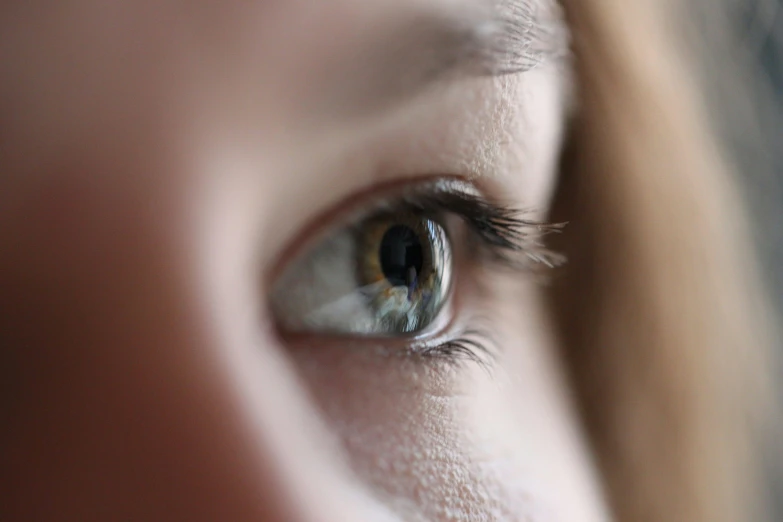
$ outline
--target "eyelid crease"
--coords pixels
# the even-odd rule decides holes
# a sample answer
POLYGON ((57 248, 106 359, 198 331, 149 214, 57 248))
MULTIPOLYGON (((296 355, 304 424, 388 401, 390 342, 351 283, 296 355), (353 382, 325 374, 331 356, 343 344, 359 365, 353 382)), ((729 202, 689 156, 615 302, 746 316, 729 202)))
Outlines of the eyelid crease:
POLYGON ((375 187, 350 196, 338 207, 332 207, 305 228, 306 234, 301 234, 286 249, 265 275, 268 280, 273 280, 280 275, 284 262, 300 255, 328 232, 339 226, 350 226, 373 214, 384 211, 397 211, 402 206, 430 213, 450 212, 463 219, 487 248, 491 258, 512 269, 533 270, 537 267, 554 268, 565 263, 564 256, 547 248, 542 241, 545 236, 560 232, 568 223, 546 223, 523 217, 533 213, 532 209, 518 209, 510 206, 499 204, 484 196, 474 183, 455 176, 433 176, 414 181, 406 180, 383 183, 382 187, 375 187))

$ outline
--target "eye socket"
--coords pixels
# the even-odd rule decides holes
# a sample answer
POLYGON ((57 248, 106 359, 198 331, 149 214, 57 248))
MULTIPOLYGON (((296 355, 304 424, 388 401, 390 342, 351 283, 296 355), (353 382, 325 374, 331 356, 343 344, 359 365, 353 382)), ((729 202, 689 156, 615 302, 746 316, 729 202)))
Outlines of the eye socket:
POLYGON ((450 295, 453 269, 452 244, 444 225, 435 217, 404 206, 395 210, 385 210, 350 224, 330 235, 291 262, 273 286, 271 294, 271 308, 281 327, 288 331, 299 332, 388 336, 418 333, 430 327, 441 312, 450 295))

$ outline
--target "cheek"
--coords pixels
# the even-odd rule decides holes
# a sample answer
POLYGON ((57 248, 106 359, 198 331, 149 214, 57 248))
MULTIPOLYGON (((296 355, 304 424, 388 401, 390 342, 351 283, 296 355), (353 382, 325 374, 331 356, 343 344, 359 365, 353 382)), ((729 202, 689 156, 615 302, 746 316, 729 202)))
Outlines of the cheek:
POLYGON ((465 436, 465 416, 477 375, 470 369, 453 366, 449 363, 422 360, 389 353, 383 349, 334 347, 307 347, 295 351, 295 357, 315 399, 333 431, 340 439, 353 469, 361 481, 379 497, 384 498, 405 520, 458 520, 470 514, 486 516, 498 506, 498 492, 489 489, 494 482, 476 463, 474 449, 465 436))
POLYGON ((530 322, 507 322, 520 327, 498 331, 498 343, 503 351, 489 369, 471 362, 455 363, 395 354, 379 347, 357 346, 301 346, 293 350, 294 361, 332 432, 338 437, 356 475, 377 497, 385 499, 405 520, 585 520, 584 513, 595 512, 594 506, 585 505, 585 491, 590 488, 584 469, 585 463, 554 370, 544 354, 550 348, 531 314, 530 322), (572 502, 580 508, 567 507, 572 502))

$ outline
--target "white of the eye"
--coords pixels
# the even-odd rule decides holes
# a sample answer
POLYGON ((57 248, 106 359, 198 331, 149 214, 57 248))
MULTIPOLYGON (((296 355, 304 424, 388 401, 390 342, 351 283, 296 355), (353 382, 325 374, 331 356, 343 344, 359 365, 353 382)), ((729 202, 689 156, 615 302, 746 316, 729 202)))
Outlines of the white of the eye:
POLYGON ((355 268, 357 248, 353 235, 347 230, 325 239, 316 248, 301 255, 284 272, 274 286, 271 297, 273 310, 284 328, 293 331, 311 331, 343 333, 375 333, 378 327, 373 311, 369 307, 365 298, 366 292, 372 288, 359 288, 355 268))

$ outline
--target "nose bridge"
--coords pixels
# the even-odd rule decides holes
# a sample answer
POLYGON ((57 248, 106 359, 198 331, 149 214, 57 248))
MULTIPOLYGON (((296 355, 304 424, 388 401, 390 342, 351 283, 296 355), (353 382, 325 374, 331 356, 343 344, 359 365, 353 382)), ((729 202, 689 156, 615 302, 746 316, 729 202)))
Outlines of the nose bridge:
MULTIPOLYGON (((25 338, 11 348, 28 353, 15 354, 15 383, 3 387, 14 392, 12 413, 0 436, 3 466, 0 472, 0 519, 10 522, 44 520, 152 520, 310 522, 374 520, 361 512, 368 502, 342 465, 329 438, 285 363, 265 350, 253 364, 240 369, 216 356, 228 348, 198 331, 182 325, 183 312, 163 306, 158 311, 166 318, 155 325, 137 325, 134 331, 100 325, 80 324, 78 328, 55 326, 44 335, 25 338)), ((87 311, 87 315, 111 321, 111 317, 87 311)))
POLYGON ((310 522, 374 520, 362 508, 368 504, 338 460, 328 453, 322 431, 312 420, 308 404, 290 398, 296 387, 285 384, 289 377, 277 363, 255 375, 262 380, 276 374, 264 391, 266 398, 243 396, 248 390, 236 390, 230 372, 216 368, 215 359, 204 353, 187 359, 180 348, 192 355, 221 347, 177 341, 177 335, 170 335, 163 344, 142 334, 113 346, 79 337, 77 345, 49 339, 46 346, 38 344, 33 349, 51 359, 59 375, 36 369, 34 361, 21 361, 16 411, 0 437, 4 464, 0 474, 0 519, 11 522, 45 520, 154 520, 310 522), (142 353, 143 361, 129 357, 102 357, 88 352, 116 350, 142 353), (173 350, 163 357, 149 357, 150 353, 169 347, 173 350), (53 352, 67 351, 70 356, 57 359, 53 352))
POLYGON ((334 435, 323 422, 290 359, 285 356, 285 349, 271 336, 266 336, 248 322, 243 329, 241 314, 231 314, 229 306, 224 311, 227 321, 217 335, 220 340, 216 342, 226 377, 228 411, 239 432, 237 447, 251 463, 258 497, 267 506, 263 520, 294 522, 384 522, 396 519, 362 487, 351 472, 334 435))
POLYGON ((224 350, 223 354, 233 354, 226 363, 231 377, 231 401, 246 443, 245 451, 247 458, 252 460, 260 482, 259 490, 268 507, 274 506, 274 511, 266 514, 265 520, 301 522, 354 521, 393 520, 389 517, 378 518, 384 511, 355 481, 340 453, 337 442, 323 423, 299 383, 296 373, 272 340, 263 341, 235 346, 255 346, 258 350, 224 350))
POLYGON ((66 258, 50 246, 69 243, 68 237, 35 242, 36 251, 14 253, 19 258, 36 262, 34 269, 24 269, 11 279, 0 276, 3 295, 0 299, 4 368, 4 423, 0 439, 0 521, 77 520, 83 521, 124 520, 268 522, 369 521, 367 497, 354 484, 296 379, 296 373, 273 341, 256 334, 245 337, 232 332, 253 330, 247 321, 225 322, 218 319, 234 310, 223 303, 201 306, 197 294, 203 285, 188 267, 193 261, 176 246, 177 241, 158 220, 142 219, 136 206, 118 202, 101 206, 86 239, 83 227, 72 227, 58 234, 73 235, 66 258))
POLYGON ((209 341, 208 351, 214 360, 213 368, 225 405, 217 414, 236 429, 236 438, 226 450, 241 457, 240 467, 246 467, 255 485, 248 492, 248 499, 257 499, 264 507, 264 520, 302 522, 376 520, 365 509, 373 503, 358 487, 340 454, 337 442, 322 422, 283 346, 265 325, 264 314, 259 305, 263 300, 258 274, 263 271, 255 254, 260 233, 253 214, 265 204, 257 199, 254 182, 239 176, 205 179, 199 187, 200 210, 195 214, 197 235, 190 254, 193 282, 188 288, 194 293, 189 300, 195 304, 196 326, 202 333, 200 338, 209 341))

